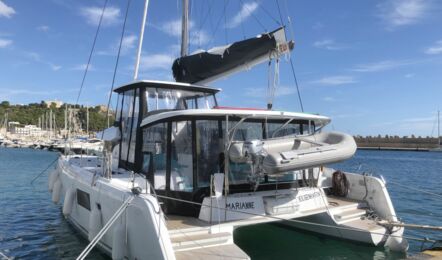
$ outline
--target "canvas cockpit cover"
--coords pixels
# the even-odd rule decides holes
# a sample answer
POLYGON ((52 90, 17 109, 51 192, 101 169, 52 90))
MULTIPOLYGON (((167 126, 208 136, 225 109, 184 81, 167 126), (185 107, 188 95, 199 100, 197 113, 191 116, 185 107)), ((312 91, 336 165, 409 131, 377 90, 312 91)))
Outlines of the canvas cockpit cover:
POLYGON ((181 57, 175 60, 172 67, 174 77, 177 82, 196 83, 206 83, 227 75, 246 69, 280 55, 288 52, 293 49, 294 45, 293 41, 287 42, 286 40, 284 28, 282 27, 272 32, 263 34, 256 37, 236 42, 226 46, 212 48, 211 50, 199 52, 188 56, 181 57))

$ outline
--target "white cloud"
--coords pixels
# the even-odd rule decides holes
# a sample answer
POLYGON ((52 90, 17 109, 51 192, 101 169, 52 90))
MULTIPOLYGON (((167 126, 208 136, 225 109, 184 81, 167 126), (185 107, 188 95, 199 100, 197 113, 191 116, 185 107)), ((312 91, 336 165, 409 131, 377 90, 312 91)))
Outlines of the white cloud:
POLYGON ((124 37, 122 43, 122 48, 126 49, 131 49, 135 47, 138 37, 136 35, 132 34, 124 37))
POLYGON ((409 65, 416 63, 416 61, 404 60, 386 60, 384 61, 377 62, 373 63, 363 64, 357 65, 353 70, 352 68, 353 71, 362 72, 371 72, 384 71, 393 69, 404 66, 409 65))
POLYGON ((16 12, 15 11, 12 7, 6 5, 4 2, 0 0, 0 17, 2 17, 2 16, 7 18, 11 18, 16 12))
POLYGON ((171 71, 173 61, 175 60, 174 56, 167 54, 147 54, 149 55, 144 55, 141 57, 140 64, 140 70, 146 71, 153 70, 167 70, 171 71))
MULTIPOLYGON (((71 70, 77 70, 84 71, 86 69, 87 65, 88 64, 80 64, 78 65, 77 65, 71 68, 71 70)), ((96 69, 91 65, 93 64, 89 64, 88 71, 93 71, 96 69)))
POLYGON ((42 25, 35 28, 39 31, 46 32, 48 32, 50 29, 50 27, 46 25, 42 25))
MULTIPOLYGON (((253 98, 262 98, 267 97, 267 88, 261 87, 254 88, 250 87, 249 88, 245 88, 244 96, 250 97, 253 98)), ((282 86, 278 86, 275 93, 275 97, 292 95, 296 93, 296 88, 294 87, 282 86)))
MULTIPOLYGON (((125 36, 123 39, 121 49, 121 55, 123 55, 127 54, 127 52, 136 47, 137 40, 138 38, 136 35, 132 34, 131 35, 125 36)), ((100 55, 108 55, 115 56, 117 55, 120 42, 119 38, 105 50, 98 51, 97 54, 100 55)))
POLYGON ((10 46, 13 42, 13 41, 8 39, 4 39, 0 38, 0 48, 4 48, 10 46))
POLYGON ((356 83, 357 81, 351 76, 331 76, 329 77, 325 77, 321 79, 313 81, 310 82, 310 83, 322 85, 330 85, 334 86, 341 85, 356 83))
MULTIPOLYGON (((92 25, 98 25, 102 12, 102 8, 100 7, 85 7, 80 10, 80 14, 84 17, 86 18, 87 23, 91 24, 92 25)), ((120 14, 120 10, 118 7, 114 7, 110 6, 111 7, 107 7, 104 13, 103 18, 102 24, 105 25, 112 25, 118 22, 120 14)))
POLYGON ((328 96, 321 99, 324 101, 329 102, 334 102, 337 100, 333 97, 328 96))
POLYGON ((246 20, 256 11, 258 7, 258 3, 256 2, 249 2, 247 3, 243 3, 243 4, 240 11, 236 14, 226 26, 228 28, 234 28, 241 24, 242 22, 246 20))
POLYGON ((334 40, 330 39, 324 39, 326 40, 322 40, 314 42, 313 45, 315 47, 328 50, 341 50, 346 48, 343 45, 339 44, 337 44, 334 40))
MULTIPOLYGON (((172 36, 179 37, 181 36, 181 31, 182 27, 181 24, 181 20, 173 20, 165 23, 160 26, 160 30, 167 34, 172 36)), ((189 21, 188 28, 189 26, 189 30, 194 27, 192 26, 194 25, 192 21, 189 21)))
POLYGON ((442 40, 437 41, 433 46, 428 47, 425 51, 425 53, 431 55, 442 54, 442 40))
POLYGON ((379 12, 379 16, 387 23, 387 28, 392 29, 396 27, 418 23, 421 19, 425 18, 425 14, 430 8, 430 0, 390 0, 378 5, 379 12))
POLYGON ((62 67, 62 66, 55 64, 49 61, 43 60, 41 57, 41 55, 35 52, 23 52, 23 55, 32 60, 39 63, 44 64, 50 67, 53 71, 57 71, 61 69, 62 67))
MULTIPOLYGON (((206 31, 202 30, 195 29, 195 24, 193 21, 189 21, 188 26, 190 34, 189 39, 190 44, 197 45, 203 45, 209 42, 210 38, 209 34, 206 31)), ((178 38, 179 37, 181 37, 182 29, 181 20, 179 19, 177 20, 172 20, 165 23, 160 26, 158 26, 150 25, 168 35, 178 38)))

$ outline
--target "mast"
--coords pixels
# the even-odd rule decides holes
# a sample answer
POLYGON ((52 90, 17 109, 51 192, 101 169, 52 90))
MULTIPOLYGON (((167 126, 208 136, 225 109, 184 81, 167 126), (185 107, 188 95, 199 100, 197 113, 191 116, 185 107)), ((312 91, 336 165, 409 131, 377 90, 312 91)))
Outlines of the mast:
POLYGON ((86 131, 88 138, 89 136, 89 110, 87 105, 87 109, 86 122, 86 131))
POLYGON ((440 110, 438 110, 438 143, 439 147, 441 143, 440 132, 440 110))
POLYGON ((181 57, 189 55, 188 54, 188 17, 189 11, 188 13, 189 4, 189 0, 183 0, 183 6, 182 25, 182 32, 181 51, 181 57))
POLYGON ((144 31, 146 22, 148 5, 149 4, 149 0, 145 0, 144 10, 142 24, 140 34, 139 42, 136 60, 135 66, 134 77, 134 81, 136 81, 138 77, 138 73, 140 60, 141 54, 142 44, 144 35, 144 31))

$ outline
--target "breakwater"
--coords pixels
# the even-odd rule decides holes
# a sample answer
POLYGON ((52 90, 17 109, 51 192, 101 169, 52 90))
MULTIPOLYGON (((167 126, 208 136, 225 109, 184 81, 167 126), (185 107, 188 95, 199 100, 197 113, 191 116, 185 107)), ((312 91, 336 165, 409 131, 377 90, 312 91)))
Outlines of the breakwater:
POLYGON ((356 142, 359 149, 382 150, 405 150, 422 151, 426 151, 440 147, 438 138, 430 137, 418 137, 412 136, 410 137, 406 136, 402 137, 396 136, 375 136, 377 137, 369 136, 354 136, 356 142))

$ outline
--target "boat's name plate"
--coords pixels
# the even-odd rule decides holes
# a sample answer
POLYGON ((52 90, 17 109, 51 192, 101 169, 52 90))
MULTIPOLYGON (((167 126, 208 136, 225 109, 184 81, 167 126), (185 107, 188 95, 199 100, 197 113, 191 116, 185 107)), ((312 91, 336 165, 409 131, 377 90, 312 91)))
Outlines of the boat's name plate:
POLYGON ((310 200, 321 196, 320 192, 316 191, 316 192, 305 194, 298 196, 297 199, 299 202, 302 202, 310 200))
POLYGON ((255 209, 255 206, 254 201, 246 201, 244 202, 236 202, 228 203, 226 204, 226 208, 232 210, 238 210, 251 209, 255 209))

